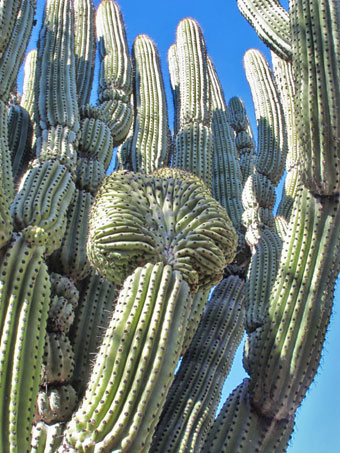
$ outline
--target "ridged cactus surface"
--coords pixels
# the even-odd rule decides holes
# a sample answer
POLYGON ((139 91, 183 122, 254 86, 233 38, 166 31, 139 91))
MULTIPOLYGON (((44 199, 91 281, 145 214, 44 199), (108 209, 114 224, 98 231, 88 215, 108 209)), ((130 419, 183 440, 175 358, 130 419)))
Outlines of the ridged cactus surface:
POLYGON ((289 12, 276 0, 237 0, 241 12, 272 51, 272 68, 261 53, 253 48, 245 54, 244 65, 254 101, 257 129, 256 145, 243 101, 235 95, 226 103, 216 69, 208 53, 203 31, 195 19, 181 19, 167 57, 174 104, 174 128, 170 132, 166 89, 156 42, 143 33, 135 38, 130 52, 122 14, 114 0, 103 0, 96 9, 92 0, 47 0, 37 48, 26 56, 23 96, 17 94, 16 80, 33 25, 35 3, 27 0, 0 2, 0 453, 100 453, 123 452, 268 453, 285 452, 293 431, 296 412, 316 374, 331 313, 335 282, 340 270, 339 116, 340 94, 340 0, 291 0, 289 12), (230 395, 218 416, 214 413, 237 346, 246 332, 243 364, 249 376, 230 395), (97 47, 99 59, 98 101, 91 105, 97 47), (285 186, 275 214, 278 183, 285 186))

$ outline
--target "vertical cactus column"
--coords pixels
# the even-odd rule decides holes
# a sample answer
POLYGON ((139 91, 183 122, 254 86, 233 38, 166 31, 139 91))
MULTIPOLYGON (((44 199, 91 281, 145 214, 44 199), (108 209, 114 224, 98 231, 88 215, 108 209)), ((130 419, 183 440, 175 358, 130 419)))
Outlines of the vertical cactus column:
POLYGON ((258 146, 254 173, 248 177, 243 190, 242 199, 244 209, 243 220, 244 224, 247 228, 245 238, 252 251, 252 257, 248 272, 246 308, 247 306, 247 330, 251 332, 262 324, 266 311, 268 297, 276 277, 282 246, 281 240, 276 230, 274 219, 272 212, 275 204, 275 188, 283 174, 287 150, 286 132, 283 112, 272 72, 262 54, 255 50, 250 50, 245 54, 244 63, 247 77, 252 91, 258 128, 258 146))
POLYGON ((43 259, 44 247, 30 246, 23 235, 15 235, 4 253, 1 264, 0 321, 0 416, 1 423, 0 438, 1 450, 5 453, 15 451, 27 451, 30 444, 30 435, 39 383, 39 377, 42 361, 48 310, 50 299, 50 284, 46 266, 43 259))
POLYGON ((180 368, 170 389, 153 441, 151 452, 201 451, 206 437, 212 425, 224 380, 230 369, 234 354, 241 340, 244 330, 244 282, 238 276, 230 276, 220 283, 215 289, 211 299, 206 306, 200 323, 191 343, 182 360, 180 368))
POLYGON ((132 54, 134 65, 135 74, 134 101, 135 112, 134 131, 131 146, 131 158, 133 171, 139 171, 149 174, 156 169, 162 167, 167 166, 169 162, 170 142, 170 132, 168 124, 167 104, 163 79, 161 71, 161 65, 157 49, 155 45, 149 37, 145 35, 139 35, 134 42, 132 54))
MULTIPOLYGON (((335 281, 340 269, 339 252, 340 247, 339 222, 340 209, 337 170, 337 163, 339 136, 334 107, 338 103, 339 89, 339 20, 336 2, 298 0, 291 3, 290 15, 295 91, 294 106, 301 159, 301 186, 295 193, 295 198, 283 245, 276 277, 268 298, 263 320, 249 335, 245 355, 245 363, 250 376, 228 399, 206 443, 207 449, 212 452, 247 452, 250 448, 255 451, 285 451, 294 423, 295 411, 302 401, 316 373, 331 312, 335 281), (329 64, 320 63, 320 58, 329 64), (326 169, 333 162, 332 169, 326 169)), ((260 9, 255 8, 255 16, 260 19, 260 9)))
POLYGON ((212 165, 213 143, 211 125, 211 108, 206 49, 202 32, 197 22, 191 19, 184 19, 178 24, 176 35, 176 50, 179 79, 179 129, 175 139, 174 167, 181 168, 192 172, 201 178, 210 190, 212 182, 212 165))
POLYGON ((12 171, 11 156, 9 151, 8 136, 7 111, 6 105, 9 99, 12 88, 15 83, 19 68, 22 62, 33 24, 33 20, 35 9, 34 5, 28 0, 23 1, 12 1, 1 4, 0 9, 1 36, 0 43, 0 155, 0 196, 1 200, 0 205, 0 247, 4 245, 10 240, 13 229, 13 224, 9 212, 9 206, 14 197, 14 184, 12 171))
POLYGON ((288 149, 286 163, 286 174, 283 193, 276 215, 284 218, 289 221, 294 200, 296 197, 300 183, 300 174, 299 170, 300 164, 298 139, 296 131, 297 126, 296 124, 297 120, 294 103, 295 91, 292 63, 282 59, 272 52, 272 57, 273 69, 278 90, 285 117, 288 149))
POLYGON ((244 185, 249 176, 254 172, 255 160, 256 156, 255 149, 255 143, 247 114, 242 100, 237 97, 232 97, 229 101, 228 105, 230 116, 230 123, 236 134, 235 143, 239 156, 239 161, 242 177, 242 185, 244 185))

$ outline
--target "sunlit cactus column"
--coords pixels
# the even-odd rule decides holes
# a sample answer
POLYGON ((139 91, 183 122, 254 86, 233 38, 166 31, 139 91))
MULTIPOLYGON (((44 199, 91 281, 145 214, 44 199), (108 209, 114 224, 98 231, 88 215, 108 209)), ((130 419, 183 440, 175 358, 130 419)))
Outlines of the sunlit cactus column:
POLYGON ((145 35, 139 35, 134 42, 132 51, 135 73, 134 103, 135 111, 134 131, 131 146, 131 158, 133 171, 144 172, 148 174, 158 168, 169 165, 170 139, 170 133, 168 122, 167 104, 163 79, 161 71, 161 65, 157 49, 155 45, 149 37, 145 35))
MULTIPOLYGON (((291 33, 295 90, 294 104, 301 161, 301 186, 296 192, 276 277, 268 298, 263 320, 254 331, 249 334, 245 355, 245 360, 250 379, 243 382, 228 399, 207 441, 207 450, 212 452, 285 451, 294 425, 295 412, 305 396, 318 368, 323 344, 331 312, 335 281, 340 269, 340 218, 338 163, 339 159, 339 133, 335 105, 339 105, 339 24, 338 3, 334 1, 297 0, 290 3, 291 33)), ((255 15, 260 16, 260 8, 255 15)))
MULTIPOLYGON (((213 143, 211 125, 211 111, 210 90, 208 74, 206 48, 202 32, 197 22, 192 19, 184 19, 178 24, 176 35, 176 51, 179 79, 179 123, 179 129, 175 139, 174 167, 185 169, 192 172, 201 178, 210 190, 212 182, 212 165, 213 143)), ((175 68, 171 64, 170 69, 175 68)))
POLYGON ((12 170, 11 156, 8 141, 7 104, 13 85, 15 84, 19 68, 23 60, 33 24, 33 20, 35 9, 35 5, 28 0, 23 1, 9 1, 0 5, 0 21, 1 25, 0 52, 0 164, 1 168, 0 175, 0 248, 10 240, 13 229, 12 220, 9 213, 9 206, 14 197, 14 184, 12 170))

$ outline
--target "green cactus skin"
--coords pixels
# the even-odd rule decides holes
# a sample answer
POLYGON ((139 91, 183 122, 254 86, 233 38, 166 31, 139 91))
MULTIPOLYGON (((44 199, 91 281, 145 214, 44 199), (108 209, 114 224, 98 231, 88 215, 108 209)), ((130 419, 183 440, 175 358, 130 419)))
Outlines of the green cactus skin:
MULTIPOLYGON (((132 149, 132 141, 134 133, 133 123, 123 143, 118 147, 116 155, 115 171, 125 170, 132 171, 131 159, 132 149)), ((133 99, 131 99, 131 103, 133 104, 133 99)))
POLYGON ((131 146, 132 152, 131 156, 132 166, 132 170, 150 174, 156 169, 167 165, 169 161, 170 141, 170 132, 168 124, 167 103, 159 56, 156 46, 148 36, 144 35, 139 35, 135 40, 133 45, 132 54, 135 75, 134 98, 135 117, 134 124, 134 133, 131 146))
POLYGON ((11 168, 11 162, 8 143, 8 136, 7 113, 6 105, 0 99, 0 179, 0 246, 3 247, 11 238, 13 230, 13 221, 10 212, 10 203, 12 199, 14 186, 11 168))
POLYGON ((70 385, 64 385, 50 388, 46 391, 41 389, 38 394, 35 419, 36 423, 42 421, 50 425, 69 420, 76 406, 78 400, 76 390, 70 385))
POLYGON ((192 19, 184 19, 178 24, 176 35, 176 50, 178 66, 180 99, 179 104, 179 122, 180 128, 176 136, 175 144, 174 167, 181 168, 192 172, 201 178, 209 188, 211 188, 213 143, 211 124, 211 104, 210 99, 206 49, 202 32, 197 22, 192 19))
POLYGON ((70 379, 73 373, 74 367, 74 354, 72 346, 68 337, 62 333, 48 332, 46 337, 45 348, 41 378, 41 385, 50 384, 67 383, 70 379))
POLYGON ((266 314, 268 299, 277 274, 282 247, 282 242, 276 231, 274 218, 272 213, 276 198, 274 186, 278 183, 283 173, 286 154, 287 150, 284 117, 273 76, 265 59, 258 51, 251 50, 246 53, 244 61, 248 80, 252 91, 258 125, 258 137, 259 147, 255 162, 255 172, 249 176, 244 186, 242 201, 244 209, 242 219, 247 230, 245 238, 252 251, 252 256, 248 271, 246 307, 246 326, 247 332, 252 332, 261 325, 266 314))
POLYGON ((173 170, 169 169, 167 178, 157 178, 126 172, 117 172, 106 178, 94 202, 89 227, 88 256, 93 266, 100 270, 105 277, 116 284, 121 284, 125 277, 143 262, 156 262, 161 261, 171 265, 183 274, 193 290, 208 288, 220 281, 224 267, 234 256, 237 239, 233 228, 225 210, 209 195, 204 187, 187 173, 183 172, 187 179, 171 176, 173 170))
POLYGON ((243 306, 245 294, 244 282, 238 276, 231 276, 224 280, 215 288, 211 300, 207 305, 201 321, 189 348, 183 358, 180 368, 170 389, 153 441, 151 452, 168 452, 201 451, 202 446, 212 424, 225 377, 228 373, 236 350, 242 338, 244 331, 244 318, 245 312, 243 306))
POLYGON ((340 145, 339 140, 340 132, 339 115, 340 93, 340 18, 338 1, 332 0, 308 1, 306 7, 306 0, 293 0, 291 4, 291 18, 292 42, 294 53, 293 65, 294 79, 296 83, 295 109, 297 113, 297 131, 301 156, 301 176, 304 185, 313 193, 321 195, 330 195, 339 193, 340 183, 340 145))
POLYGON ((73 22, 73 10, 68 0, 47 0, 45 10, 44 21, 40 32, 37 62, 37 92, 35 98, 35 120, 42 130, 47 130, 51 128, 63 127, 76 133, 79 131, 79 118, 76 85, 73 22))
POLYGON ((34 91, 35 83, 36 70, 37 56, 37 51, 38 50, 34 49, 27 54, 25 61, 24 69, 24 73, 23 92, 20 104, 28 113, 32 121, 33 119, 34 112, 35 94, 35 89, 34 91))
POLYGON ((43 262, 43 248, 29 246, 22 236, 15 236, 9 246, 5 251, 0 267, 0 331, 1 335, 0 350, 0 439, 1 451, 5 453, 14 451, 23 452, 29 451, 31 426, 33 420, 35 403, 39 382, 39 370, 41 366, 43 354, 44 340, 50 295, 50 285, 46 266, 43 262))
POLYGON ((238 160, 238 153, 235 144, 234 135, 228 119, 228 113, 222 89, 212 62, 208 57, 208 67, 211 84, 212 114, 212 127, 214 143, 213 166, 213 183, 212 190, 214 198, 226 209, 235 228, 239 233, 241 230, 241 218, 243 210, 241 201, 242 187, 242 177, 240 167, 238 160))
POLYGON ((36 226, 42 229, 47 237, 47 248, 46 253, 51 254, 56 248, 60 247, 61 243, 66 227, 66 215, 68 206, 72 199, 75 190, 75 186, 67 169, 56 161, 47 161, 42 163, 34 162, 32 168, 26 174, 21 182, 18 193, 12 205, 12 213, 17 229, 23 229, 30 226, 36 226))
MULTIPOLYGON (((40 388, 37 399, 34 421, 34 425, 38 425, 42 421, 51 425, 69 420, 78 402, 78 396, 76 391, 70 382, 74 367, 73 350, 69 339, 67 335, 74 317, 75 311, 78 301, 79 293, 74 284, 67 278, 59 274, 52 273, 50 277, 51 283, 51 300, 47 323, 47 331, 40 383, 40 388)), ((36 435, 34 427, 32 435, 36 435)))
POLYGON ((29 161, 34 157, 31 149, 33 134, 32 122, 28 113, 25 109, 18 105, 15 105, 10 108, 8 116, 8 138, 10 154, 11 154, 13 178, 15 183, 18 183, 26 169, 29 161))
POLYGON ((247 79, 250 85, 252 92, 258 129, 258 146, 255 164, 257 171, 267 176, 275 186, 277 185, 283 174, 286 159, 287 149, 287 143, 283 111, 276 87, 273 75, 263 55, 257 50, 252 49, 247 51, 244 57, 244 63, 247 79))
POLYGON ((174 271, 171 266, 158 263, 138 268, 125 282, 117 302, 117 306, 98 353, 89 384, 82 403, 66 430, 66 441, 78 451, 107 452, 128 448, 132 451, 138 452, 147 451, 167 393, 181 351, 190 309, 190 292, 189 287, 178 271, 174 271))
POLYGON ((41 421, 33 426, 32 435, 31 453, 55 453, 62 442, 62 436, 64 427, 64 423, 58 423, 50 426, 41 421))
POLYGON ((183 356, 190 345, 194 335, 197 329, 202 317, 203 312, 209 298, 210 290, 211 289, 203 291, 199 291, 193 295, 193 301, 189 319, 187 327, 187 331, 184 339, 182 351, 181 355, 183 356))
POLYGON ((21 3, 20 0, 13 0, 6 3, 2 3, 0 6, 0 28, 2 32, 0 40, 0 58, 1 58, 7 46, 11 36, 15 23, 17 16, 18 11, 21 3))
POLYGON ((91 92, 94 73, 94 67, 96 47, 94 25, 95 21, 94 16, 94 6, 92 0, 74 0, 74 31, 75 41, 74 46, 76 70, 76 79, 78 102, 80 106, 87 104, 89 101, 91 92))
POLYGON ((245 359, 247 368, 253 379, 251 383, 251 393, 254 406, 260 408, 263 415, 280 419, 292 416, 304 397, 307 390, 314 377, 318 364, 332 306, 331 294, 340 264, 338 256, 331 251, 338 249, 340 228, 339 217, 339 199, 315 198, 304 188, 296 201, 288 230, 288 239, 284 244, 278 274, 268 303, 267 314, 262 327, 250 335, 245 359), (310 266, 314 267, 315 271, 311 273, 310 266), (295 273, 290 273, 294 265, 295 273))
POLYGON ((237 2, 240 12, 253 27, 258 35, 268 47, 282 58, 289 61, 292 57, 292 55, 289 16, 287 12, 280 4, 279 0, 237 0, 237 2))
POLYGON ((93 199, 90 193, 84 191, 80 191, 76 189, 75 196, 69 207, 67 214, 67 223, 64 237, 61 246, 53 255, 49 261, 50 267, 54 268, 75 281, 84 279, 90 272, 90 266, 86 254, 86 241, 88 233, 88 219, 93 199))
POLYGON ((74 309, 72 305, 66 298, 55 295, 51 300, 51 303, 49 313, 48 325, 47 327, 49 331, 56 332, 60 331, 66 335, 69 331, 71 326, 74 320, 74 309))
POLYGON ((76 180, 78 187, 85 191, 89 192, 94 195, 97 191, 101 184, 105 176, 105 170, 102 162, 96 159, 91 159, 79 157, 77 161, 76 176, 76 180))
POLYGON ((178 62, 177 55, 176 44, 172 44, 168 50, 168 63, 170 79, 171 86, 173 99, 174 109, 174 136, 176 136, 180 128, 180 92, 179 90, 180 80, 178 62))
POLYGON ((84 118, 81 123, 81 129, 78 148, 79 155, 85 157, 96 159, 102 163, 105 171, 107 170, 110 164, 113 150, 113 141, 110 129, 105 123, 104 121, 92 118, 84 118))
POLYGON ((272 60, 275 79, 284 113, 287 135, 288 151, 286 161, 286 178, 285 178, 283 194, 277 210, 277 215, 282 216, 289 220, 291 213, 294 199, 296 198, 298 188, 300 184, 299 167, 300 158, 299 157, 299 151, 298 138, 296 132, 296 115, 294 103, 295 92, 294 77, 293 78, 292 64, 283 60, 272 52, 272 60))
POLYGON ((47 326, 48 332, 61 332, 64 334, 68 334, 74 318, 74 312, 78 304, 79 296, 79 292, 71 280, 57 273, 50 273, 51 287, 51 301, 47 326))
POLYGON ((58 159, 59 162, 67 167, 70 172, 73 173, 75 165, 77 161, 76 142, 77 137, 73 130, 67 127, 57 125, 57 127, 51 127, 48 129, 41 130, 41 135, 36 138, 36 153, 37 157, 40 161, 53 160, 58 159))
MULTIPOLYGON (((11 32, 9 30, 13 21, 10 19, 8 24, 5 25, 4 30, 1 28, 2 39, 5 38, 2 44, 7 41, 6 36, 6 31, 11 34, 6 47, 1 53, 0 62, 0 99, 6 103, 9 99, 12 88, 16 80, 19 69, 24 58, 24 54, 29 40, 33 24, 33 20, 35 11, 35 2, 31 2, 30 0, 23 0, 19 3, 19 7, 13 28, 11 32)), ((16 8, 17 2, 9 1, 3 6, 0 9, 7 8, 9 13, 13 6, 12 13, 16 8)))
POLYGON ((1 134, 0 143, 0 162, 1 166, 0 171, 0 182, 3 189, 5 197, 4 200, 6 204, 11 203, 14 197, 14 185, 10 149, 9 151, 8 132, 8 113, 7 108, 5 103, 0 99, 0 130, 1 134))
POLYGON ((81 397, 84 394, 94 359, 102 340, 105 330, 109 324, 109 320, 115 308, 115 304, 118 292, 117 287, 110 283, 101 276, 91 271, 90 275, 80 283, 79 303, 76 310, 75 321, 72 326, 70 336, 74 349, 75 359, 75 363, 72 382, 81 397))
POLYGON ((127 39, 122 16, 116 3, 110 0, 103 0, 99 6, 96 15, 96 21, 97 37, 99 41, 99 51, 101 63, 100 69, 98 94, 100 103, 99 107, 102 114, 111 120, 105 124, 110 127, 115 146, 121 144, 124 140, 129 131, 132 121, 133 116, 131 107, 129 102, 132 91, 132 66, 128 51, 127 39))
POLYGON ((242 186, 246 182, 247 178, 253 173, 254 169, 256 155, 255 150, 255 143, 247 114, 242 100, 237 97, 232 97, 228 103, 230 123, 236 133, 235 143, 239 154, 241 174, 242 174, 242 186))
POLYGON ((233 453, 266 452, 285 453, 294 423, 294 419, 284 420, 267 419, 256 412, 252 406, 249 397, 249 380, 245 379, 232 393, 225 403, 213 427, 202 450, 207 453, 233 453))

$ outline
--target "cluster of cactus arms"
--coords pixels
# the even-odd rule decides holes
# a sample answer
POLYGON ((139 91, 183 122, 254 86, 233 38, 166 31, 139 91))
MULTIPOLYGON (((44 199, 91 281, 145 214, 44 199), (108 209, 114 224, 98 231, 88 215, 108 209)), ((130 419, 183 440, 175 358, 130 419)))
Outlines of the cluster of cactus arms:
POLYGON ((135 39, 130 57, 122 15, 115 1, 103 0, 96 10, 91 0, 47 0, 37 49, 26 55, 22 97, 17 92, 17 74, 24 59, 34 20, 35 2, 28 0, 0 1, 0 453, 129 452, 271 453, 285 452, 294 427, 294 416, 316 374, 331 312, 335 282, 340 269, 340 0, 291 0, 288 13, 277 0, 238 0, 239 9, 272 51, 272 68, 258 50, 248 50, 243 61, 255 104, 259 142, 255 143, 242 99, 233 97, 227 106, 217 73, 207 51, 202 31, 194 19, 182 19, 177 28, 176 41, 169 49, 169 68, 175 115, 173 132, 169 129, 166 95, 156 43, 144 34, 135 39), (230 395, 216 419, 215 412, 236 350, 245 332, 244 366, 249 376, 230 395), (100 62, 97 105, 89 105, 97 44, 100 62), (275 216, 276 187, 284 177, 284 190, 275 216), (116 147, 115 170, 106 176, 116 147))

